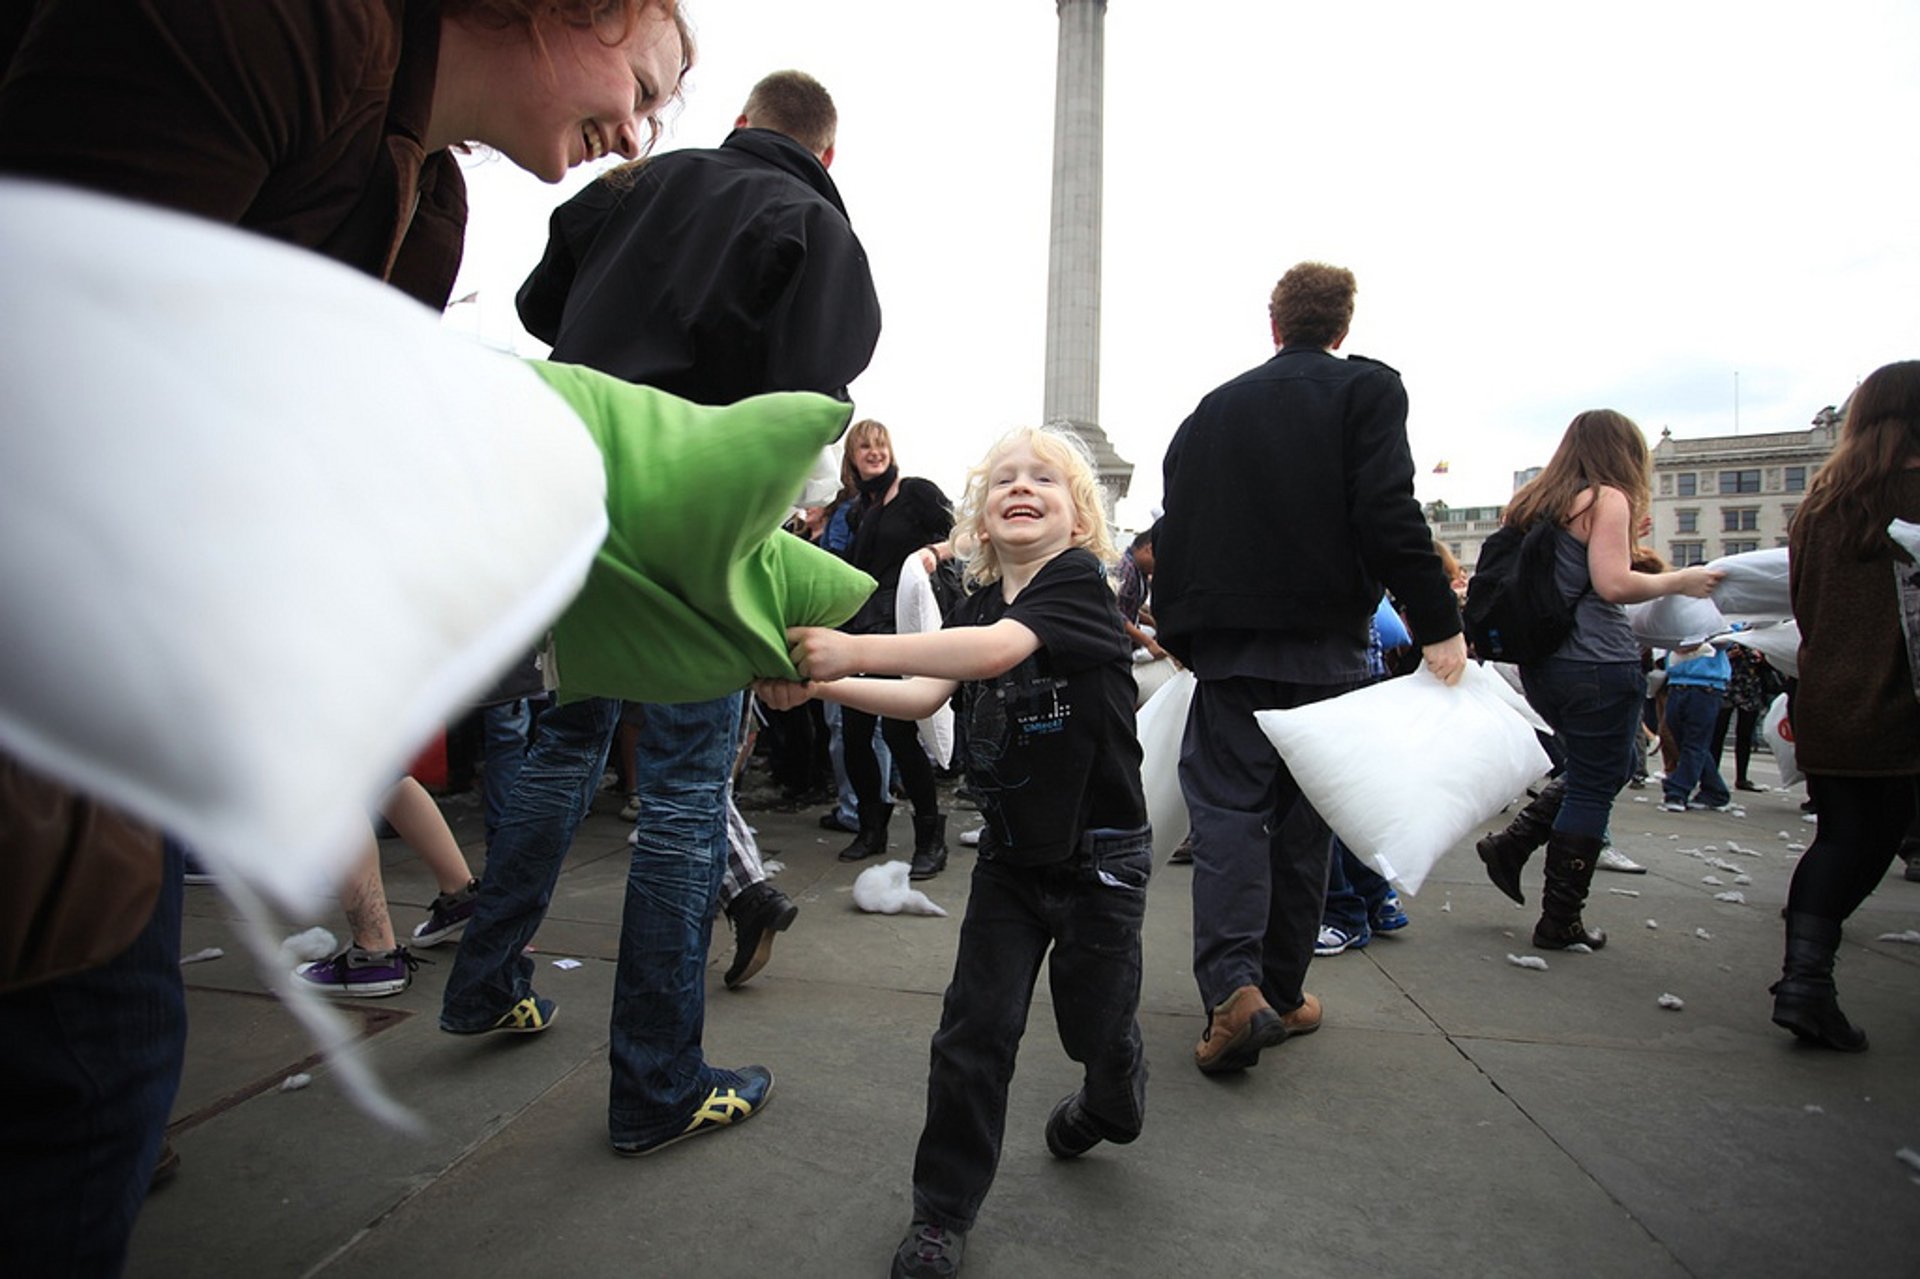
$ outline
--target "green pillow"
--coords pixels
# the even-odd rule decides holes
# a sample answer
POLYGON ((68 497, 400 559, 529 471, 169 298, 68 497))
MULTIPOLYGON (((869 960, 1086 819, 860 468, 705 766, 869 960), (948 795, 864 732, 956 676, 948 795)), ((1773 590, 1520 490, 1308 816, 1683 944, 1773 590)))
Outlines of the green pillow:
POLYGON ((561 699, 601 696, 664 703, 708 700, 739 690, 758 677, 797 678, 784 635, 792 625, 836 626, 851 617, 875 587, 873 579, 833 555, 780 530, 820 450, 841 435, 852 415, 851 405, 807 391, 768 394, 723 407, 702 406, 579 366, 532 360, 532 367, 582 418, 605 459, 609 532, 581 592, 555 624, 553 637, 561 699))

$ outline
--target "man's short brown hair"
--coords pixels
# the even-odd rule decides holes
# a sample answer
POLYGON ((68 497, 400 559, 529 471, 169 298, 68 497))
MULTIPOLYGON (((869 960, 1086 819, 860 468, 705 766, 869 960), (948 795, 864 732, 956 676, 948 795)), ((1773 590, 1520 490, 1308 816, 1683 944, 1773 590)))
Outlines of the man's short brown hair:
POLYGON ((1348 331, 1353 313, 1357 283, 1351 270, 1318 262, 1302 262, 1285 273, 1270 295, 1269 315, 1278 334, 1286 345, 1330 348, 1348 331))
POLYGON ((742 111, 750 126, 771 129, 794 139, 818 156, 823 154, 834 145, 837 129, 837 111, 827 90, 811 76, 796 69, 770 73, 754 86, 742 111))

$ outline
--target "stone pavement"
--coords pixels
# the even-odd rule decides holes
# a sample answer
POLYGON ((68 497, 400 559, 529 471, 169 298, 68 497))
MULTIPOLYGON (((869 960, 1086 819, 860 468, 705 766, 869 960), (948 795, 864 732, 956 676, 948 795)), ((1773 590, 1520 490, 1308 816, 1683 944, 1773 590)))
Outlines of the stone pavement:
MULTIPOLYGON (((1893 873, 1849 925, 1838 973, 1846 1009, 1872 1036, 1871 1051, 1852 1057, 1801 1047, 1767 1021, 1793 847, 1811 839, 1794 790, 1744 796, 1745 816, 1664 813, 1656 789, 1623 792, 1614 814, 1615 844, 1651 873, 1598 875, 1588 918, 1613 938, 1598 955, 1547 955, 1547 972, 1518 967, 1534 917, 1489 886, 1468 844, 1448 854, 1409 909, 1411 928, 1312 967, 1326 1028, 1272 1051, 1244 1077, 1202 1078, 1189 1059, 1203 1020, 1189 972, 1188 871, 1160 867, 1150 890, 1142 1022, 1152 1072, 1146 1133, 1066 1164, 1048 1156, 1040 1133, 1050 1106, 1078 1082, 1053 1033, 1044 979, 1012 1091, 1005 1156, 965 1258, 968 1276, 1153 1276, 1193 1272, 1337 1276, 1741 1276, 1920 1273, 1920 1179, 1895 1153, 1920 1141, 1920 946, 1876 939, 1920 928, 1920 886, 1893 873), (1742 873, 1744 904, 1718 901, 1742 873)), ((706 1042, 718 1064, 768 1063, 778 1076, 773 1103, 749 1124, 634 1161, 612 1156, 606 1140, 606 1026, 627 849, 609 792, 577 840, 538 945, 539 990, 560 1002, 558 1022, 543 1036, 454 1038, 435 1027, 450 949, 441 948, 404 995, 346 1008, 365 1025, 365 1057, 427 1127, 419 1136, 385 1130, 355 1109, 242 957, 216 890, 189 888, 185 951, 222 945, 228 957, 186 968, 193 1031, 172 1134, 184 1168, 151 1198, 133 1239, 133 1276, 879 1276, 908 1223, 910 1161, 922 1113, 928 1049, 968 888, 969 850, 926 888, 952 918, 863 916, 849 904, 854 874, 811 811, 748 813, 801 914, 763 974, 738 993, 721 988, 732 937, 715 934, 706 1042), (278 1088, 296 1070, 314 1076, 304 1091, 278 1088)), ((382 847, 398 929, 411 929, 433 890, 409 852, 391 840, 382 847)), ((471 797, 446 802, 474 865, 482 855, 471 797)), ((905 812, 893 823, 896 852, 911 845, 905 812)))

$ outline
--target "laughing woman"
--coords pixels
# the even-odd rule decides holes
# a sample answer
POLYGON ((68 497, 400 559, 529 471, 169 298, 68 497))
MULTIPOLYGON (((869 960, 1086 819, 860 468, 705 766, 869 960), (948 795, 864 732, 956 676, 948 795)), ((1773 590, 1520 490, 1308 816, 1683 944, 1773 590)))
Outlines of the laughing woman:
POLYGON ((1796 753, 1818 811, 1818 834, 1796 867, 1787 902, 1783 975, 1775 986, 1772 1020, 1802 1040, 1849 1052, 1865 1050, 1868 1039, 1840 1010, 1832 971, 1844 922, 1882 879, 1915 815, 1920 768, 1920 704, 1913 647, 1920 632, 1902 627, 1903 606, 1910 626, 1920 622, 1920 592, 1913 560, 1887 534, 1891 519, 1920 522, 1920 360, 1882 366, 1857 387, 1846 410, 1840 442, 1809 490, 1790 528, 1790 587, 1793 611, 1801 630, 1800 677, 1792 708, 1796 753))

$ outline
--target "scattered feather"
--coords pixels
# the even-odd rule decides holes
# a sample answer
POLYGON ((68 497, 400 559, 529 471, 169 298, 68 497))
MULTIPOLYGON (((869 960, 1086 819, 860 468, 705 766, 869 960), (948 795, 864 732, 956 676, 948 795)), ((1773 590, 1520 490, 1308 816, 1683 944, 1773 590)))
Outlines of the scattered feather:
POLYGON ((1679 997, 1670 993, 1663 993, 1657 998, 1657 1003, 1660 1008, 1677 1011, 1684 1007, 1684 1001, 1679 997))
POLYGON ((1714 894, 1714 900, 1736 904, 1745 904, 1746 900, 1744 894, 1736 890, 1728 891, 1714 894))
POLYGON ((280 951, 282 962, 287 965, 328 959, 339 951, 339 945, 333 933, 323 927, 315 927, 286 938, 281 942, 280 951))
POLYGON ((1909 930, 1902 932, 1881 934, 1877 939, 1878 941, 1920 945, 1920 931, 1909 930))
POLYGON ((563 958, 552 961, 554 967, 564 970, 570 970, 579 968, 583 965, 580 960, 572 958, 563 958))
POLYGON ((1509 963, 1518 967, 1543 971, 1548 969, 1547 961, 1539 956, 1535 955, 1527 955, 1523 956, 1510 953, 1506 956, 1509 963))
POLYGON ((854 904, 862 911, 870 913, 895 914, 905 913, 943 917, 948 913, 919 890, 909 886, 909 862, 894 860, 866 869, 857 877, 852 890, 854 904))
POLYGON ((1641 895, 1639 890, 1620 888, 1608 888, 1609 893, 1628 897, 1637 897, 1641 895))
POLYGON ((1645 921, 1646 927, 1650 930, 1657 930, 1659 926, 1656 920, 1650 918, 1645 921))
POLYGON ((1725 882, 1713 874, 1702 877, 1701 882, 1706 885, 1717 886, 1721 885, 1725 882))
POLYGON ((179 963, 184 966, 190 964, 220 959, 224 957, 225 951, 219 947, 208 947, 181 957, 179 963))
POLYGON ((1705 929, 1697 927, 1694 931, 1694 935, 1697 939, 1704 940, 1711 940, 1713 935, 1705 929))
POLYGON ((312 1082, 312 1077, 310 1073, 301 1072, 287 1076, 279 1086, 279 1090, 285 1092, 297 1091, 308 1087, 312 1082))
POLYGON ((1737 885, 1750 885, 1754 882, 1750 876, 1743 874, 1736 875, 1733 882, 1737 885))
POLYGON ((1902 1147, 1895 1155, 1896 1159, 1916 1169, 1920 1169, 1920 1153, 1908 1147, 1902 1147))
POLYGON ((1583 942, 1569 944, 1563 948, 1565 953, 1588 954, 1594 953, 1592 947, 1583 942))
POLYGON ((1810 1115, 1822 1115, 1825 1113, 1824 1108, 1816 1104, 1808 1104, 1803 1107, 1804 1112, 1810 1115))
POLYGON ((763 869, 768 877, 772 877, 784 872, 786 868, 783 862, 778 859, 766 858, 763 861, 763 869))

